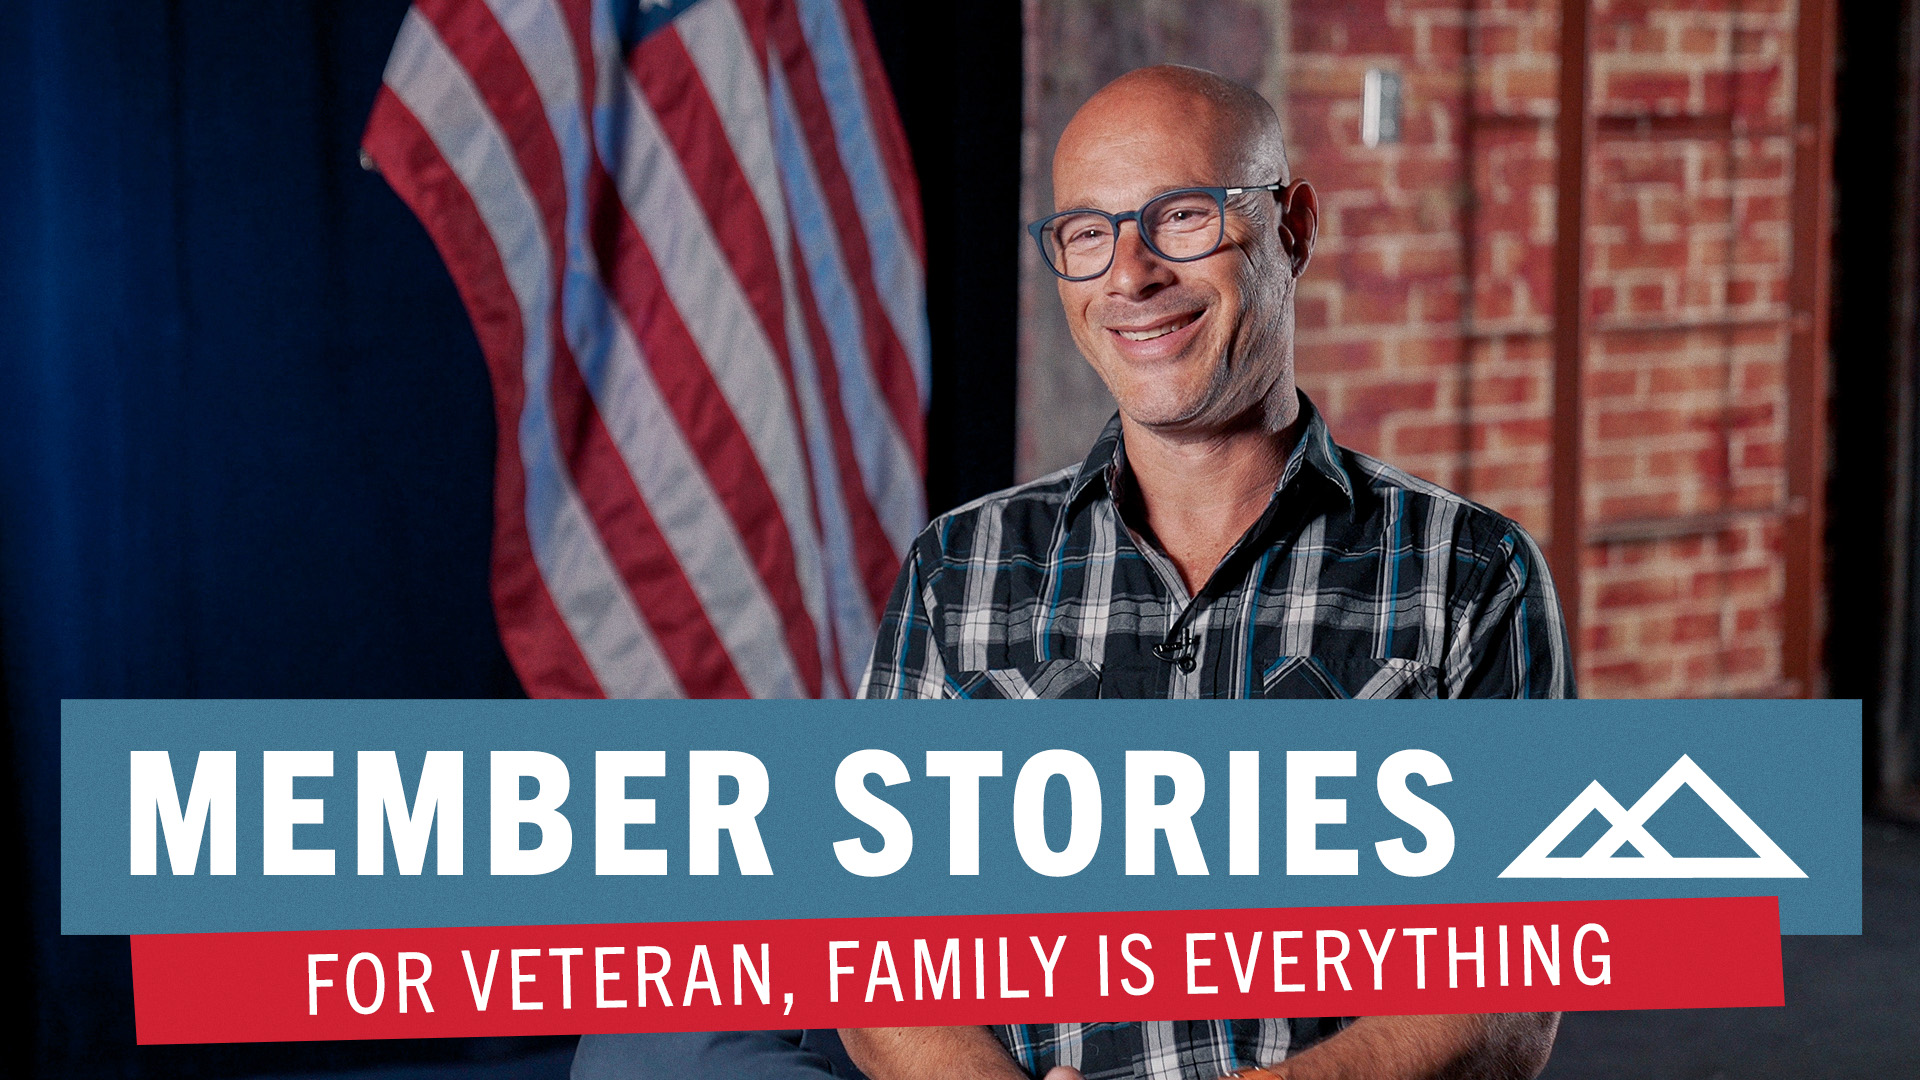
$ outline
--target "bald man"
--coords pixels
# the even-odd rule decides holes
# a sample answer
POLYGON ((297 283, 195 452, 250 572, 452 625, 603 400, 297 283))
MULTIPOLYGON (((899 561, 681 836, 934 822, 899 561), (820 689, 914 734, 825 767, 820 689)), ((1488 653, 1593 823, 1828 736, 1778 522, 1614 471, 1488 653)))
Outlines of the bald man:
MULTIPOLYGON (((885 614, 862 694, 871 698, 999 697, 1569 697, 1573 690, 1564 626, 1545 564, 1532 540, 1511 520, 1338 444, 1294 380, 1294 284, 1310 263, 1319 214, 1313 188, 1290 177, 1280 125, 1270 105, 1254 92, 1203 70, 1167 66, 1135 70, 1103 88, 1071 120, 1054 155, 1055 213, 1028 228, 1057 283, 1073 339, 1120 407, 1082 464, 957 509, 929 525, 908 556, 885 614)), ((1266 1019, 842 1030, 845 1052, 871 1080, 1069 1080, 1263 1078, 1533 1077, 1545 1064, 1558 1017, 1527 1015, 1266 1019)), ((717 1059, 706 1049, 699 1068, 647 1074, 801 1077, 813 1062, 717 1059)), ((760 1050, 771 1036, 732 1035, 760 1050)))
MULTIPOLYGON (((1102 88, 1071 120, 1054 155, 1055 213, 1029 229, 1052 272, 1075 342, 1120 406, 1083 464, 951 512, 926 529, 906 563, 881 630, 865 692, 868 697, 1566 697, 1573 691, 1564 627, 1543 558, 1519 526, 1495 513, 1338 445, 1294 381, 1294 296, 1317 237, 1318 204, 1311 186, 1290 177, 1280 125, 1270 105, 1253 91, 1195 68, 1148 67, 1102 88)), ((1317 1077, 1533 1076, 1546 1062, 1554 1016, 1466 1016, 918 1029, 842 1032, 851 1057, 875 1080, 917 1077, 1216 1077, 1224 1074, 1317 1077)))

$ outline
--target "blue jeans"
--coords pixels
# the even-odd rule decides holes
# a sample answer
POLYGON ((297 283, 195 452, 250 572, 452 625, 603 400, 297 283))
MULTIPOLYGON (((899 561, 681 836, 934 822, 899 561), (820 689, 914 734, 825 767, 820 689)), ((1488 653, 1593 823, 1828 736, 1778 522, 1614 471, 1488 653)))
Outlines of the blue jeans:
POLYGON ((847 1056, 836 1031, 830 1029, 656 1034, 588 1035, 581 1037, 571 1068, 571 1080, 678 1080, 707 1077, 746 1080, 866 1080, 847 1056))

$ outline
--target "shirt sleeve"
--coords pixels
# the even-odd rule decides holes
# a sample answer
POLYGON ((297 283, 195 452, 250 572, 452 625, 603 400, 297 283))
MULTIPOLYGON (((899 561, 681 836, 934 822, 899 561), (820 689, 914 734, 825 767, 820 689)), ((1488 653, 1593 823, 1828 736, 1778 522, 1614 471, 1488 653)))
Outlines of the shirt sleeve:
POLYGON ((928 612, 926 592, 921 572, 922 550, 917 542, 909 553, 894 586, 877 631, 874 649, 858 696, 871 699, 921 699, 949 697, 947 673, 928 612))
POLYGON ((1448 696, 1467 698, 1573 698, 1576 693, 1567 629, 1546 560, 1531 537, 1511 522, 1486 555, 1482 570, 1468 590, 1468 602, 1459 619, 1447 665, 1448 696))

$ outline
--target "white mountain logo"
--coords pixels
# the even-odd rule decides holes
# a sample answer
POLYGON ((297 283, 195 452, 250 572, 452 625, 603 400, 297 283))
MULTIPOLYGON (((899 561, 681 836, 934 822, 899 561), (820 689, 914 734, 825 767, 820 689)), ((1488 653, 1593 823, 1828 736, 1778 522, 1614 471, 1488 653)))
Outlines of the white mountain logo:
POLYGON ((1807 876, 1689 756, 1684 755, 1630 808, 1625 808, 1597 781, 1592 782, 1500 875, 1504 878, 1803 878, 1807 876), (1645 824, 1683 785, 1688 786, 1755 852, 1751 857, 1674 857, 1647 832, 1645 824), (1554 857, 1550 855, 1588 816, 1597 810, 1611 827, 1582 855, 1554 857), (1640 853, 1638 857, 1617 854, 1629 843, 1640 853))

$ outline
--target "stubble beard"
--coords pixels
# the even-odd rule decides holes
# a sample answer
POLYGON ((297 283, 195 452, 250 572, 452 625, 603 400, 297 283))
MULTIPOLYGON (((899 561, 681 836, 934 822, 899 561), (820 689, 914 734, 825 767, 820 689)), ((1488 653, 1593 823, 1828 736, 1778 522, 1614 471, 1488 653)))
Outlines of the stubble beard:
POLYGON ((1220 358, 1212 364, 1205 387, 1176 409, 1128 417, 1134 422, 1162 434, 1174 436, 1216 436, 1254 430, 1273 436, 1291 423, 1297 414, 1293 375, 1292 289, 1286 289, 1267 317, 1238 327, 1223 345, 1220 358))

